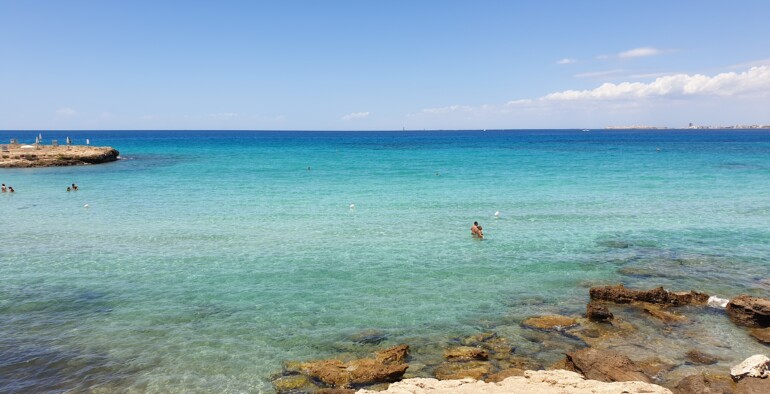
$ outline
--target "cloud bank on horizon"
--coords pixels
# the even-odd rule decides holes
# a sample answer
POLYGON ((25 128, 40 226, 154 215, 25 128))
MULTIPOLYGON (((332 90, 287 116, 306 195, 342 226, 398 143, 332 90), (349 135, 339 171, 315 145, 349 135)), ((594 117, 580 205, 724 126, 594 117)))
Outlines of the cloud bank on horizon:
POLYGON ((743 72, 723 72, 711 76, 700 74, 675 74, 660 76, 648 83, 634 82, 604 83, 594 89, 557 91, 535 98, 528 98, 511 100, 501 105, 485 104, 479 106, 463 105, 453 105, 442 107, 426 108, 411 117, 430 116, 463 115, 466 119, 530 112, 551 113, 561 111, 568 113, 582 110, 594 112, 604 110, 617 113, 625 111, 632 113, 643 107, 647 110, 669 106, 674 102, 693 102, 701 99, 710 100, 715 99, 723 104, 744 99, 751 99, 757 102, 769 103, 770 99, 770 65, 754 66, 743 72))

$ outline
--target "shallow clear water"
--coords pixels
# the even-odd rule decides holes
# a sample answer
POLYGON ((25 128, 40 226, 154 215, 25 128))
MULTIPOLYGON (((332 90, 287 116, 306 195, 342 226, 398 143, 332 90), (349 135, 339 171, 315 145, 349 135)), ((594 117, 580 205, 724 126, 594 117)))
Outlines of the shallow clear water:
MULTIPOLYGON (((270 391, 270 375, 280 370, 281 360, 325 357, 351 350, 350 336, 374 328, 387 336, 386 344, 410 340, 435 341, 514 323, 524 317, 545 312, 582 313, 590 285, 616 283, 642 288, 661 285, 676 290, 694 289, 728 298, 744 292, 767 297, 770 289, 770 133, 758 131, 664 131, 350 132, 48 132, 43 138, 90 138, 92 144, 113 146, 122 152, 120 162, 88 167, 0 170, 0 181, 15 187, 17 193, 0 195, 0 280, 0 391, 87 389, 143 391, 270 391), (485 241, 472 240, 468 229, 475 219, 485 228, 485 241), (73 181, 81 187, 76 193, 64 191, 73 181)), ((733 345, 735 357, 762 347, 746 339, 733 345)), ((0 132, 0 141, 35 138, 32 132, 0 132)), ((721 316, 715 332, 733 329, 721 316)))

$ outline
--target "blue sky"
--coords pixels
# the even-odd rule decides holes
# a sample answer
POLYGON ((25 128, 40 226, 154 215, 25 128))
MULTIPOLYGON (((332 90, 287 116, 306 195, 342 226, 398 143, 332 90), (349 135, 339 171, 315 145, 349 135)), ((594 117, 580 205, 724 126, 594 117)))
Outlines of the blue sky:
POLYGON ((70 1, 0 0, 0 129, 200 129, 353 130, 513 128, 597 128, 614 125, 684 126, 688 124, 770 124, 770 1, 398 1, 70 1))

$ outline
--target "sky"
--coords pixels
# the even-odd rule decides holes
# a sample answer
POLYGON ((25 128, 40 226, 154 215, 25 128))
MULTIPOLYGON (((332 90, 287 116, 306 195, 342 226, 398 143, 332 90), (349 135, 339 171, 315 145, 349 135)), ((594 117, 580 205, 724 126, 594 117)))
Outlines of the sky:
POLYGON ((634 125, 684 127, 690 123, 702 125, 770 124, 770 0, 712 1, 556 1, 303 0, 269 1, 78 1, 0 0, 0 130, 194 129, 211 130, 367 130, 587 128, 634 125))

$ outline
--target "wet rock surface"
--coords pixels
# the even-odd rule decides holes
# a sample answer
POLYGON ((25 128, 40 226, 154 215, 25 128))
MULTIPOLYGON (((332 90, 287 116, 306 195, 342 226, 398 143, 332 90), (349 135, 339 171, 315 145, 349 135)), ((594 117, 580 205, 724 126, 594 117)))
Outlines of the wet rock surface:
POLYGON ((642 369, 627 357, 617 352, 606 350, 600 350, 591 348, 587 348, 572 352, 567 354, 567 366, 575 371, 580 373, 589 379, 606 382, 631 381, 651 382, 651 379, 643 373, 642 369))
POLYGON ((489 355, 487 351, 476 347, 464 346, 462 347, 451 348, 444 351, 444 356, 447 360, 452 361, 466 361, 479 360, 483 361, 488 359, 489 355))
POLYGON ((686 360, 690 363, 698 365, 711 365, 716 363, 720 360, 718 358, 709 354, 700 351, 695 349, 694 349, 687 352, 686 356, 686 360))
POLYGON ((707 374, 697 374, 695 375, 691 375, 681 380, 675 388, 675 393, 680 394, 719 394, 734 393, 736 384, 727 376, 718 376, 707 374))
POLYGON ((749 334, 753 337, 758 341, 766 345, 770 345, 770 328, 754 328, 749 331, 749 334))
POLYGON ((597 322, 608 322, 614 318, 614 315, 609 310, 607 306, 598 302, 591 301, 587 304, 586 311, 586 316, 589 320, 597 322))
POLYGON ((409 366, 404 361, 408 354, 409 347, 405 345, 399 345, 376 353, 374 358, 357 359, 346 362, 335 359, 331 359, 307 362, 284 362, 284 373, 289 375, 279 377, 272 382, 278 393, 299 392, 313 392, 312 385, 315 389, 324 388, 347 388, 368 386, 382 383, 393 382, 401 379, 409 366))
POLYGON ((735 324, 748 327, 759 328, 763 328, 770 327, 770 300, 763 298, 754 297, 746 295, 742 295, 730 300, 726 307, 726 310, 730 318, 735 324))
POLYGON ((643 302, 668 306, 699 305, 705 305, 710 297, 706 294, 693 291, 687 292, 674 292, 668 291, 661 287, 650 290, 635 290, 627 289, 622 285, 617 285, 613 286, 604 286, 592 287, 590 290, 590 298, 593 300, 600 300, 613 302, 621 304, 625 304, 633 302, 643 302))
POLYGON ((559 330, 576 325, 578 321, 574 318, 558 315, 547 315, 543 316, 531 317, 523 321, 522 325, 529 328, 544 330, 559 330))

